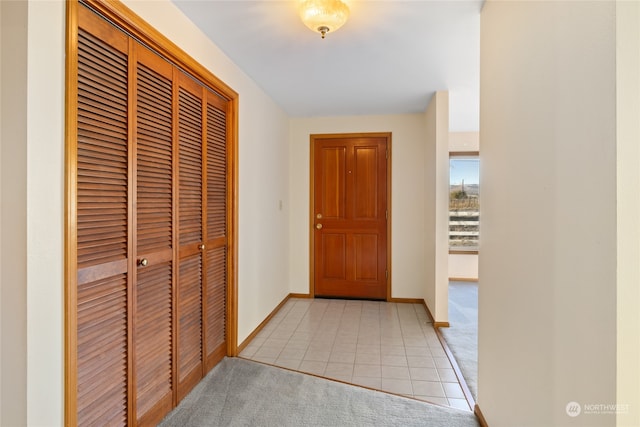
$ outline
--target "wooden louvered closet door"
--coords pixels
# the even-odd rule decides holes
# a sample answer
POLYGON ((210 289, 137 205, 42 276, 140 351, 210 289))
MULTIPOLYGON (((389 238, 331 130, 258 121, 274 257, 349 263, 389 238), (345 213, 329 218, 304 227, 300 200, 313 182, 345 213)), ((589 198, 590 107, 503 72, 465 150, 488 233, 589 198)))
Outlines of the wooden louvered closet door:
POLYGON ((178 399, 184 396, 203 377, 203 359, 202 354, 203 332, 202 322, 203 282, 203 129, 202 125, 203 111, 203 88, 187 76, 181 73, 178 80, 178 248, 179 254, 178 259, 177 326, 177 359, 178 399))
POLYGON ((130 253, 129 240, 130 190, 128 170, 129 159, 128 136, 128 103, 129 99, 128 68, 129 39, 84 9, 80 9, 78 41, 77 184, 77 336, 76 352, 77 362, 77 425, 124 425, 128 422, 129 350, 129 290, 131 283, 129 260, 130 253))
POLYGON ((227 253, 228 249, 227 230, 227 193, 226 189, 227 171, 226 163, 227 155, 227 103, 211 91, 206 91, 206 149, 205 153, 206 165, 206 186, 205 221, 204 225, 206 254, 205 259, 204 330, 205 367, 207 371, 217 364, 226 354, 226 317, 227 303, 226 299, 227 279, 227 253))
POLYGON ((187 394, 203 375, 220 361, 226 353, 226 335, 227 243, 226 140, 227 136, 226 103, 214 93, 197 84, 188 76, 180 74, 178 81, 178 182, 178 247, 179 255, 177 303, 178 328, 177 333, 178 399, 187 394))
POLYGON ((69 367, 67 387, 67 423, 81 425, 156 425, 196 385, 199 380, 227 354, 227 309, 230 205, 228 187, 231 177, 228 170, 229 115, 233 104, 84 6, 78 6, 77 63, 77 145, 70 145, 71 208, 68 239, 72 241, 69 266, 74 282, 69 291, 67 362, 69 367))
POLYGON ((143 47, 137 46, 135 53, 136 62, 135 101, 136 108, 134 145, 135 149, 134 175, 135 179, 135 235, 136 265, 134 281, 134 352, 135 410, 137 420, 142 424, 155 424, 172 408, 173 396, 172 338, 173 318, 173 188, 172 65, 143 47))

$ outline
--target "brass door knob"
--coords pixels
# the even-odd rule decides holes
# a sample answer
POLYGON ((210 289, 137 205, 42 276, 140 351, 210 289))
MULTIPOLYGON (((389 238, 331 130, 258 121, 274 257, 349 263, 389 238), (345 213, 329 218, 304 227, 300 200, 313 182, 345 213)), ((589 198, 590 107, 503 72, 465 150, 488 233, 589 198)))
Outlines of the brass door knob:
POLYGON ((316 228, 319 230, 323 228, 323 225, 319 223, 317 225, 316 223, 316 228))
POLYGON ((148 265, 148 260, 145 258, 141 258, 143 259, 139 260, 138 264, 143 267, 148 265))
POLYGON ((201 250, 204 250, 205 249, 205 245, 204 244, 201 244, 197 247, 201 250))

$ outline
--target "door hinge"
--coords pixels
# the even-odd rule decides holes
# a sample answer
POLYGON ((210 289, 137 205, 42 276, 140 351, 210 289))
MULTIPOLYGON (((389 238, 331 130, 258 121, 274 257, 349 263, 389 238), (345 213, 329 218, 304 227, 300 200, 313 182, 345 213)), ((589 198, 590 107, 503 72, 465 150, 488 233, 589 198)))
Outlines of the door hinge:
POLYGON ((385 278, 388 279, 388 270, 385 270, 385 278))
POLYGON ((386 149, 385 152, 385 158, 388 159, 388 149, 386 149))
POLYGON ((388 210, 386 210, 385 213, 385 219, 388 219, 388 210))

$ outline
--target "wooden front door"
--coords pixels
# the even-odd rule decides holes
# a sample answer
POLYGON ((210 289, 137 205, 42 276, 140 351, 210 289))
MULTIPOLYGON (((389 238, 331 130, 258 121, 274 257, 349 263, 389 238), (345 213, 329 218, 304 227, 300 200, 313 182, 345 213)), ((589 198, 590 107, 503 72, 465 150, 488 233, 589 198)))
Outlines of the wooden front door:
POLYGON ((387 263, 388 225, 388 170, 390 134, 355 134, 351 135, 312 135, 312 197, 313 287, 315 296, 372 299, 386 299, 389 294, 387 289, 388 267, 387 263))

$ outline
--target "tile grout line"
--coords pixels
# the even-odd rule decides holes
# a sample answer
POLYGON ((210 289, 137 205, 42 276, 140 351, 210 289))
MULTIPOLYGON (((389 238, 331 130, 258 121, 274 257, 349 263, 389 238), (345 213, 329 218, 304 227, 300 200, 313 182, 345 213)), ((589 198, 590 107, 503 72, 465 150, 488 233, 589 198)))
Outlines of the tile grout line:
MULTIPOLYGON (((403 396, 435 404, 443 404, 428 401, 429 396, 417 397, 414 381, 437 382, 444 393, 444 397, 431 396, 434 400, 448 403, 444 406, 461 408, 452 405, 444 387, 444 383, 458 384, 464 393, 464 386, 461 381, 450 358, 439 331, 421 317, 413 303, 410 309, 404 304, 401 309, 396 303, 378 302, 375 311, 370 309, 364 301, 354 305, 349 299, 338 304, 327 303, 315 304, 316 299, 305 305, 304 313, 299 311, 299 301, 292 299, 293 304, 287 304, 285 312, 273 319, 277 321, 270 329, 270 333, 265 337, 264 341, 252 355, 245 358, 268 364, 264 359, 272 359, 264 356, 263 360, 253 359, 262 347, 270 347, 267 343, 274 339, 285 340, 273 336, 282 325, 284 331, 291 329, 290 333, 286 333, 286 343, 279 350, 272 365, 287 369, 300 371, 314 375, 318 375, 300 369, 310 352, 312 345, 318 337, 318 333, 322 331, 323 321, 332 320, 327 314, 335 316, 339 313, 339 318, 328 323, 332 325, 330 349, 328 359, 324 364, 323 375, 318 376, 363 387, 403 396), (355 371, 359 344, 365 345, 362 339, 364 333, 370 333, 372 329, 366 328, 363 323, 366 312, 370 316, 373 311, 375 315, 377 332, 374 336, 378 341, 377 346, 379 353, 379 363, 371 366, 378 366, 380 374, 380 387, 376 388, 354 383, 355 371), (383 350, 385 346, 393 347, 395 324, 400 334, 404 360, 411 390, 411 394, 405 394, 393 392, 382 387, 383 379, 382 367, 387 365, 383 365, 383 350), (407 340, 413 331, 421 334, 411 336, 414 341, 418 335, 424 341, 428 356, 432 361, 438 381, 421 380, 413 378, 407 353, 407 340), (340 332, 344 327, 349 331, 344 337, 351 335, 355 336, 353 359, 350 364, 350 381, 344 381, 337 377, 327 377, 326 373, 330 363, 340 363, 331 361, 340 332), (434 331, 434 337, 444 355, 444 359, 449 361, 448 367, 453 367, 457 382, 444 381, 438 367, 433 354, 427 326, 431 326, 434 331), (292 341, 297 332, 306 334, 304 341, 306 346, 300 360, 296 363, 297 369, 289 368, 287 361, 279 358, 292 341), (321 305, 323 309, 318 322, 313 322, 312 315, 321 305), (349 324, 356 322, 354 330, 343 322, 357 315, 357 323, 353 318, 349 324), (300 331, 301 325, 307 316, 309 328, 304 331, 300 331), (387 331, 389 344, 383 343, 383 331, 387 331), (291 328, 291 322, 295 322, 295 327, 291 328)), ((389 380, 398 381, 403 380, 390 378, 389 380)), ((335 351, 336 355, 342 351, 335 351)), ((298 356, 291 359, 298 360, 298 356)), ((351 353, 349 350, 343 353, 351 353)), ((352 348, 345 345, 345 348, 352 348)))

